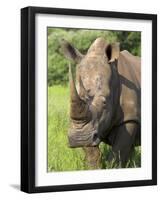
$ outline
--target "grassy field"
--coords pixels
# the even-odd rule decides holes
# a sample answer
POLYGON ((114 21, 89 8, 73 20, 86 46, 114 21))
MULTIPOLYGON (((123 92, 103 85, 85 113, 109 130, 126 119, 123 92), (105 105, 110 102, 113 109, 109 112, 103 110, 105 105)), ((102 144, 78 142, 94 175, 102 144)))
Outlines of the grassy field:
MULTIPOLYGON (((68 132, 69 122, 69 91, 68 87, 58 86, 51 86, 53 87, 48 87, 48 170, 49 172, 56 171, 62 171, 81 170, 90 169, 85 165, 84 156, 85 156, 83 150, 80 148, 72 149, 68 147, 67 132, 68 132)), ((136 147, 138 148, 135 148, 135 152, 131 160, 130 159, 126 167, 140 167, 141 163, 140 159, 141 151, 140 147, 136 147)), ((103 155, 102 160, 103 168, 112 168, 115 166, 109 166, 106 162, 106 157, 110 151, 110 147, 108 145, 102 144, 100 146, 103 155)))

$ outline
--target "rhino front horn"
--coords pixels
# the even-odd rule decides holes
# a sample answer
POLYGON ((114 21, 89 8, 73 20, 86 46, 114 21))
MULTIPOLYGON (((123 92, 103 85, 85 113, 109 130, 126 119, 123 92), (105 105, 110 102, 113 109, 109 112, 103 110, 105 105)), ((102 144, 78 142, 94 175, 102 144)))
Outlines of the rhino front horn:
POLYGON ((88 120, 90 117, 90 113, 88 104, 83 100, 82 100, 78 94, 73 77, 70 63, 69 65, 69 73, 70 89, 70 115, 71 119, 78 120, 88 120))

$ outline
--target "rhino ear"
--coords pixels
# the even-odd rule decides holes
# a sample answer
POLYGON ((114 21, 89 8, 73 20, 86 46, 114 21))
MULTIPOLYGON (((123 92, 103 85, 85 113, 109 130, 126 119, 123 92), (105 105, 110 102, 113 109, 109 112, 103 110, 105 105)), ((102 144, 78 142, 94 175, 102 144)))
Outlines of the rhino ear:
POLYGON ((62 39, 60 42, 61 47, 62 51, 66 58, 78 63, 80 62, 83 56, 81 53, 68 42, 66 40, 62 39))
POLYGON ((109 44, 106 49, 106 53, 108 58, 108 62, 111 63, 115 61, 116 60, 118 60, 120 51, 120 43, 111 43, 113 44, 109 44))

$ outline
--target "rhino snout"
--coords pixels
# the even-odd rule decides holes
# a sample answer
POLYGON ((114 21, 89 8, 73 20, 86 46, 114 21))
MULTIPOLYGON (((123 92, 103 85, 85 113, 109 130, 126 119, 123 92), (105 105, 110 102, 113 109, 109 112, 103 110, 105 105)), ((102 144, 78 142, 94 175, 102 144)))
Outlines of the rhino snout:
POLYGON ((97 146, 100 142, 101 141, 99 137, 98 138, 98 133, 95 131, 94 131, 90 133, 83 133, 79 131, 80 132, 70 132, 68 135, 68 137, 69 147, 73 148, 80 147, 86 147, 84 146, 88 147, 97 146))

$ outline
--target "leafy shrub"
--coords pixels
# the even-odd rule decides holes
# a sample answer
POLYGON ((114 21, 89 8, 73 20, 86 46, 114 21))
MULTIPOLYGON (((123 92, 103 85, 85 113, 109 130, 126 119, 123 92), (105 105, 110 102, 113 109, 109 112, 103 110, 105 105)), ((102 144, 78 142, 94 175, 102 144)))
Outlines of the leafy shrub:
POLYGON ((60 43, 59 41, 63 38, 68 41, 76 47, 81 52, 85 54, 92 43, 96 38, 101 37, 105 38, 108 42, 116 42, 114 41, 120 42, 121 46, 121 50, 125 49, 135 55, 139 55, 140 57, 140 32, 134 32, 116 31, 94 30, 73 29, 61 28, 48 28, 48 84, 49 86, 56 85, 63 85, 67 84, 68 80, 68 61, 64 56, 61 51, 60 43))

